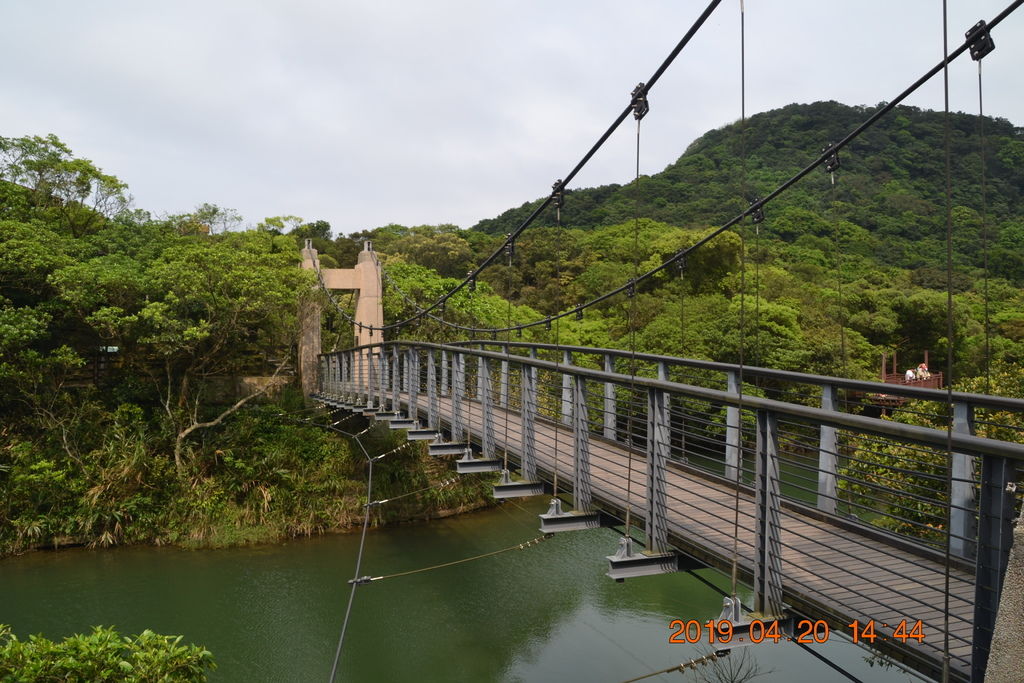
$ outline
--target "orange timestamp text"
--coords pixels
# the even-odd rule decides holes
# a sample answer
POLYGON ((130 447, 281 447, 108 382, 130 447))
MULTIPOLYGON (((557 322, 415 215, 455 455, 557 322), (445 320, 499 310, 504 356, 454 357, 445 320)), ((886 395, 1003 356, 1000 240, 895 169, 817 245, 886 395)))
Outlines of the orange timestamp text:
MULTIPOLYGON (((829 641, 832 631, 827 621, 806 619, 784 622, 793 629, 783 628, 781 621, 754 619, 748 623, 734 624, 728 620, 711 620, 705 621, 676 619, 669 622, 668 628, 672 631, 668 638, 668 643, 683 644, 692 644, 704 642, 723 645, 789 641, 805 644, 821 644, 829 641)), ((921 620, 912 621, 904 619, 892 625, 871 620, 865 622, 855 621, 845 626, 851 629, 853 642, 870 644, 878 640, 916 640, 922 643, 925 636, 921 620), (891 634, 882 633, 882 629, 893 629, 891 634)))

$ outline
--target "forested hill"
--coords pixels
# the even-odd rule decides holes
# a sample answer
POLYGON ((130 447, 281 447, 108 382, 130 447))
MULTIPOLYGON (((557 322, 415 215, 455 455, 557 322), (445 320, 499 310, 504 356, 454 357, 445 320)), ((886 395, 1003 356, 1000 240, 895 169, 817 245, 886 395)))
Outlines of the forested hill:
MULTIPOLYGON (((902 362, 917 365, 927 351, 941 359, 949 346, 947 319, 945 120, 944 113, 899 106, 841 152, 835 183, 823 169, 812 172, 766 206, 766 220, 757 228, 747 219, 687 256, 685 275, 671 269, 642 284, 628 307, 620 295, 587 310, 583 321, 564 320, 559 341, 733 362, 745 361, 767 367, 866 378, 878 376, 880 354, 897 351, 902 362)), ((514 265, 496 264, 480 275, 480 285, 525 308, 515 314, 478 302, 479 311, 457 322, 493 325, 509 317, 533 321, 525 307, 548 316, 596 298, 665 260, 740 213, 755 196, 765 196, 868 118, 874 109, 824 102, 784 107, 704 134, 662 172, 641 178, 640 183, 569 190, 558 228, 551 207, 516 242, 514 265)), ((1024 358, 1024 131, 1003 120, 956 113, 950 117, 953 242, 953 374, 957 379, 984 375, 991 362, 1011 366, 1024 358)), ((356 236, 373 239, 394 282, 417 302, 433 301, 454 281, 480 262, 544 200, 538 199, 463 231, 453 226, 384 226, 356 236)), ((394 296, 384 312, 391 321, 415 314, 415 307, 394 296)), ((452 334, 428 324, 418 335, 452 334)), ((525 336, 546 337, 534 328, 525 336)))
MULTIPOLYGON (((944 267, 945 201, 944 114, 901 105, 843 150, 834 191, 824 170, 812 174, 768 205, 761 235, 791 242, 832 234, 835 221, 844 220, 865 230, 865 242, 854 247, 882 264, 912 269, 944 267)), ((692 143, 678 160, 659 173, 640 178, 640 215, 686 229, 720 225, 740 212, 749 200, 766 194, 816 158, 826 144, 840 140, 870 115, 874 108, 847 106, 834 102, 794 104, 710 131, 692 143)), ((1024 130, 1003 119, 953 113, 950 120, 956 263, 964 270, 983 266, 982 213, 987 206, 990 273, 1020 282, 1024 270, 1024 130), (984 138, 986 192, 982 192, 982 142, 984 138)), ((565 226, 586 229, 621 223, 633 217, 637 210, 637 187, 627 184, 569 191, 562 215, 565 226)), ((477 223, 472 230, 498 235, 514 231, 537 205, 539 199, 477 223)))

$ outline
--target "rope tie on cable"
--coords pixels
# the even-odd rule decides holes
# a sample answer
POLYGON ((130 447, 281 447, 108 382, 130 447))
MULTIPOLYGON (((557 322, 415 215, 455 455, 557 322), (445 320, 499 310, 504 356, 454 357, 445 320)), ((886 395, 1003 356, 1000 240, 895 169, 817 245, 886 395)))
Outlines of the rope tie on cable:
POLYGON ((698 666, 705 666, 731 654, 729 649, 723 649, 701 657, 683 662, 668 668, 623 681, 622 683, 633 683, 664 674, 677 672, 683 673, 689 670, 696 670, 698 666))
POLYGON ((412 570, 379 576, 364 576, 349 580, 349 584, 357 585, 417 574, 466 563, 494 556, 516 550, 523 550, 537 545, 553 536, 553 534, 547 534, 515 545, 471 557, 412 570))

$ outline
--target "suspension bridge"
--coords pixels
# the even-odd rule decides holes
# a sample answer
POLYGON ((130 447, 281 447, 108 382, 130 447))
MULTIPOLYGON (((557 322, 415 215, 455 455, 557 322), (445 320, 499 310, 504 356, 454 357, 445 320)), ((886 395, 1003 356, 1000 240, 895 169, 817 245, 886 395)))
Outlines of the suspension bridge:
POLYGON ((947 392, 617 351, 505 342, 477 342, 458 345, 392 342, 323 355, 317 398, 333 408, 357 411, 409 432, 409 438, 429 439, 432 454, 454 457, 458 472, 500 472, 496 498, 554 492, 564 495, 568 507, 541 516, 540 530, 553 533, 622 524, 628 512, 643 533, 643 549, 610 549, 609 576, 621 578, 706 566, 729 572, 735 559, 741 581, 754 587, 756 612, 763 615, 800 615, 850 634, 853 622, 874 627, 874 638, 858 639, 930 677, 941 678, 947 633, 950 668, 954 680, 982 680, 1012 533, 1018 462, 1024 461, 1024 444, 974 436, 979 424, 993 426, 992 416, 1024 411, 1024 401, 972 394, 955 394, 951 432, 859 415, 880 394, 911 399, 944 415, 947 392), (946 496, 944 464, 950 442, 953 489, 946 496), (949 558, 943 551, 946 514, 952 519, 949 558), (897 484, 908 471, 921 480, 910 486, 897 484), (628 364, 654 372, 623 372, 628 364))
POLYGON ((979 21, 942 61, 838 142, 828 144, 804 169, 695 243, 643 274, 635 263, 633 277, 592 300, 532 322, 493 327, 462 325, 444 319, 445 303, 461 290, 472 291, 482 270, 501 261, 514 268, 515 241, 547 207, 553 207, 559 227, 566 186, 607 138, 631 113, 637 122, 637 179, 639 183, 639 124, 649 110, 646 94, 719 3, 713 1, 654 75, 633 90, 629 104, 595 145, 495 252, 435 301, 421 305, 397 291, 417 312, 410 318, 385 324, 381 309, 381 265, 368 245, 354 271, 321 269, 310 243, 303 252, 304 267, 315 270, 329 301, 355 326, 357 347, 319 354, 319 311, 306 312, 300 363, 307 394, 330 409, 359 413, 428 443, 431 456, 453 459, 458 473, 496 472, 495 499, 551 494, 551 508, 537 521, 543 533, 580 533, 595 527, 619 528, 623 538, 603 560, 615 581, 709 566, 732 575, 733 594, 725 597, 721 620, 743 645, 777 636, 812 644, 837 631, 923 675, 938 680, 981 681, 985 677, 1012 540, 1024 439, 1013 423, 1024 410, 1024 400, 943 390, 935 382, 893 384, 673 357, 618 350, 511 341, 513 332, 575 316, 616 296, 632 301, 646 281, 672 266, 685 269, 687 255, 745 219, 763 222, 765 205, 817 168, 835 174, 840 151, 958 56, 967 53, 978 62, 995 48, 989 32, 1020 6, 1018 0, 989 22, 979 21), (474 340, 449 344, 383 340, 386 335, 425 318, 473 336, 474 340), (332 289, 358 289, 361 295, 353 317, 329 295, 332 289), (753 587, 754 604, 738 604, 736 582, 753 587))

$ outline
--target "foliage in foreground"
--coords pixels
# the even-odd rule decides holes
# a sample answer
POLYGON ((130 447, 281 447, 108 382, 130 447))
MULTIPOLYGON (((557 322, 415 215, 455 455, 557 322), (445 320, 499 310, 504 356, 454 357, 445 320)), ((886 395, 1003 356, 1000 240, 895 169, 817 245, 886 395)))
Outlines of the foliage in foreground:
POLYGON ((56 643, 36 634, 20 641, 5 625, 0 625, 0 680, 20 683, 50 681, 83 682, 124 681, 134 683, 165 681, 198 682, 207 680, 207 671, 216 668, 212 654, 201 646, 181 644, 182 637, 160 635, 147 630, 134 637, 122 636, 113 628, 95 627, 89 635, 76 634, 56 643))

